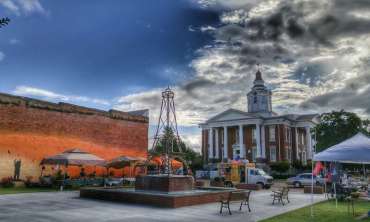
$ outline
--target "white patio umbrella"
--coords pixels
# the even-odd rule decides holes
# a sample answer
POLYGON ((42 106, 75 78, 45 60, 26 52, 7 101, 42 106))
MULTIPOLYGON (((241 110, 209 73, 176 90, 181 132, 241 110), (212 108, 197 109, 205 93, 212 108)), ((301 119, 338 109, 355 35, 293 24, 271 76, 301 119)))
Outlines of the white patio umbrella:
MULTIPOLYGON (((69 166, 81 166, 85 165, 92 166, 104 166, 105 164, 105 160, 97 156, 79 149, 75 148, 76 149, 70 149, 63 152, 63 153, 52 156, 47 157, 43 159, 42 160, 40 164, 41 165, 60 165, 65 166, 66 169, 69 166)), ((65 173, 64 176, 63 182, 61 186, 61 191, 63 190, 63 186, 65 178, 65 173)))
MULTIPOLYGON (((120 156, 118 157, 113 159, 107 162, 105 165, 107 168, 111 168, 120 169, 126 167, 124 166, 128 166, 132 167, 132 164, 143 163, 146 161, 146 158, 139 157, 125 156, 120 156)), ((130 169, 130 177, 132 173, 131 170, 133 169, 130 169)))

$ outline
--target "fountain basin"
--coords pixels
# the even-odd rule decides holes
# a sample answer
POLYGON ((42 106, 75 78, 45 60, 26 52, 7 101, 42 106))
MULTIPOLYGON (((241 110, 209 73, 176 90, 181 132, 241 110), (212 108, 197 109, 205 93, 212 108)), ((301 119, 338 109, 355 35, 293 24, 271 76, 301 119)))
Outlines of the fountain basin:
POLYGON ((184 191, 188 191, 193 190, 194 180, 192 176, 176 175, 169 175, 162 174, 158 175, 152 175, 138 176, 136 177, 135 188, 137 190, 147 190, 156 191, 169 192, 184 191))
POLYGON ((138 190, 131 188, 82 188, 80 191, 80 197, 119 202, 126 203, 143 204, 167 208, 173 208, 217 202, 220 200, 220 197, 235 189, 231 188, 202 188, 191 190, 181 191, 167 192, 148 190, 138 190))

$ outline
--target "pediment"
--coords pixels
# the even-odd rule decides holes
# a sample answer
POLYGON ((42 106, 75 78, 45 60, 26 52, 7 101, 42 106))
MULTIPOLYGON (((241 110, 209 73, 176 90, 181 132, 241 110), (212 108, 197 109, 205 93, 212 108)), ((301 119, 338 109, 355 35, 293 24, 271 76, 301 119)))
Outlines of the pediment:
POLYGON ((253 114, 237 110, 233 109, 229 109, 213 117, 206 122, 212 122, 227 121, 243 119, 252 118, 256 118, 257 116, 253 114))

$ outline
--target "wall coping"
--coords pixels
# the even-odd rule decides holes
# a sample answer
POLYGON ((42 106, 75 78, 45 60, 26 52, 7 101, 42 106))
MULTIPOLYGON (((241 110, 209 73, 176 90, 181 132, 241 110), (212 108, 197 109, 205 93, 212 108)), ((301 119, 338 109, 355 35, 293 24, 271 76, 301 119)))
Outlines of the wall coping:
POLYGON ((81 106, 76 105, 62 102, 56 103, 26 97, 18 96, 13 95, 4 93, 0 93, 0 105, 8 105, 24 107, 44 110, 57 112, 77 114, 84 115, 94 115, 107 117, 112 119, 149 123, 149 117, 144 113, 148 113, 150 111, 148 110, 135 111, 129 112, 125 112, 112 109, 107 111, 81 106), (142 115, 138 115, 137 113, 143 113, 142 115))

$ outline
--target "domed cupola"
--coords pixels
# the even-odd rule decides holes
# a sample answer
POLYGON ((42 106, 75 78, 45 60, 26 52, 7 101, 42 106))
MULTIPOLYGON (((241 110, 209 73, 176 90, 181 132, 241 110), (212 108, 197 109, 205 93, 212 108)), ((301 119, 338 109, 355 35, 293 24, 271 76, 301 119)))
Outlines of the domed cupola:
POLYGON ((253 83, 254 84, 251 91, 247 94, 248 104, 248 112, 253 113, 260 113, 265 116, 271 116, 272 112, 272 103, 271 99, 272 93, 265 85, 265 83, 262 77, 262 74, 259 68, 255 75, 255 79, 253 83))

